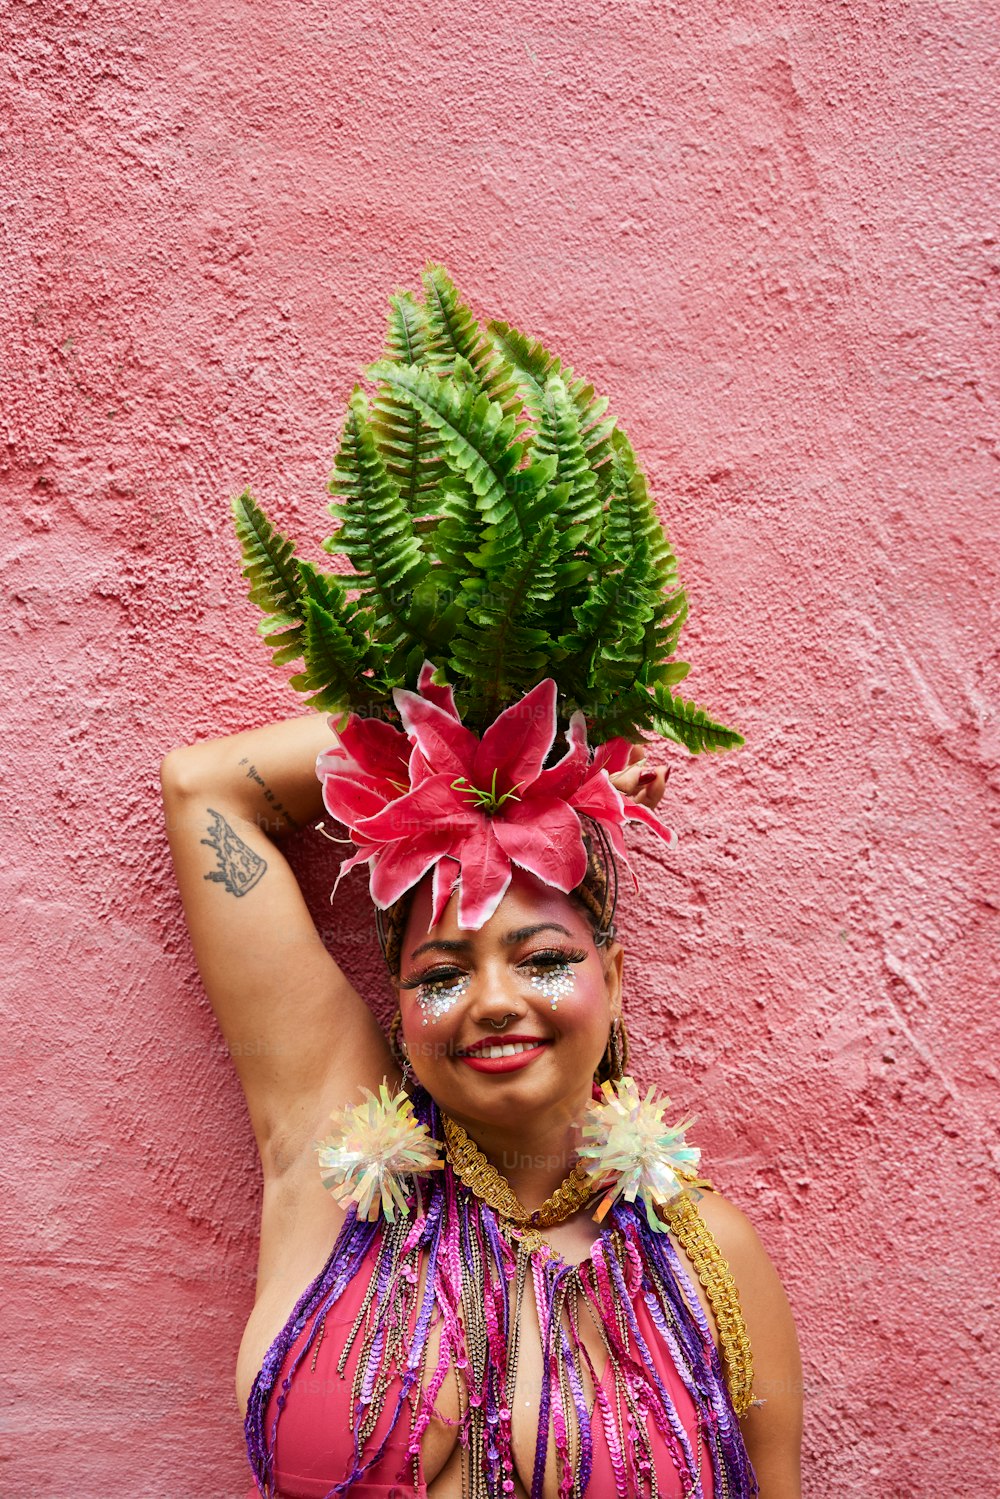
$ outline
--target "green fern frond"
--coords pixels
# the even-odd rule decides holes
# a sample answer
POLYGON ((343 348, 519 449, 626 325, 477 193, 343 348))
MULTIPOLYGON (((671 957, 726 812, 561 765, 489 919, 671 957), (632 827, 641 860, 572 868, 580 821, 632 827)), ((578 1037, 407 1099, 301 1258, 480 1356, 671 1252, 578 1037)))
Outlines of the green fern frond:
POLYGON ((623 684, 616 661, 629 662, 634 653, 628 648, 643 640, 653 606, 643 585, 648 571, 648 547, 641 541, 622 569, 593 584, 577 611, 576 628, 557 642, 558 654, 567 663, 563 669, 574 697, 592 699, 595 692, 613 696, 616 689, 633 682, 635 673, 623 684))
MULTIPOLYGON (((370 423, 387 470, 396 483, 408 512, 415 518, 435 512, 438 486, 448 471, 439 437, 410 403, 401 400, 384 386, 378 389, 372 404, 370 423)), ((431 342, 426 310, 409 292, 391 296, 384 357, 396 364, 419 365, 429 357, 431 342)))
MULTIPOLYGON (((554 455, 537 458, 529 447, 527 465, 513 472, 507 482, 505 507, 496 513, 496 523, 508 528, 512 523, 519 532, 523 542, 529 541, 538 525, 551 514, 557 527, 559 506, 566 496, 566 486, 552 486, 556 463, 554 455)), ((559 535, 566 538, 570 535, 568 531, 559 535)))
POLYGON ((557 527, 562 530, 578 526, 583 527, 583 540, 595 541, 601 516, 597 476, 589 464, 580 433, 579 413, 569 397, 565 383, 557 373, 548 377, 541 397, 539 422, 533 452, 541 457, 553 456, 555 464, 551 482, 553 487, 565 484, 568 488, 557 518, 557 527))
POLYGON ((294 544, 273 525, 247 489, 230 502, 243 558, 243 574, 250 581, 249 597, 266 615, 257 625, 258 633, 267 638, 274 666, 281 666, 302 656, 303 593, 304 588, 300 570, 301 566, 295 555, 294 544))
POLYGON ((520 425, 515 414, 508 415, 483 392, 448 377, 437 376, 415 366, 400 366, 379 362, 368 370, 371 379, 383 380, 412 404, 437 429, 454 469, 465 476, 479 500, 481 513, 489 523, 501 522, 511 511, 506 489, 525 454, 525 445, 516 440, 520 425))
POLYGON ((614 420, 601 421, 609 403, 606 397, 596 397, 593 386, 574 376, 572 369, 547 351, 539 341, 530 339, 507 323, 493 319, 486 327, 497 350, 514 371, 536 428, 541 422, 546 382, 551 375, 561 377, 578 414, 580 434, 588 463, 600 479, 611 460, 610 436, 615 426, 614 420))
POLYGON ((470 580, 466 590, 467 612, 453 640, 450 660, 462 684, 461 698, 467 723, 481 733, 505 705, 544 676, 548 665, 550 640, 547 631, 530 622, 551 598, 556 547, 555 524, 551 516, 538 523, 526 544, 515 529, 489 528, 484 549, 493 564, 477 581, 470 580))
POLYGON ((618 427, 612 435, 612 492, 601 545, 607 557, 623 562, 641 540, 648 546, 651 563, 661 587, 671 587, 677 584, 677 567, 676 560, 649 496, 645 478, 636 461, 632 446, 624 432, 618 427))
POLYGON ((386 469, 396 485, 407 511, 415 519, 436 514, 440 483, 449 472, 441 441, 434 429, 421 419, 420 413, 410 404, 394 398, 381 388, 373 400, 370 424, 386 469))
POLYGON ((295 545, 271 523, 263 510, 254 500, 250 490, 246 489, 230 503, 243 556, 242 574, 250 581, 249 598, 267 614, 299 618, 299 604, 302 588, 295 556, 295 545))
MULTIPOLYGON (((422 653, 414 670, 414 681, 425 657, 437 659, 448 647, 463 616, 460 587, 453 576, 440 566, 430 570, 415 588, 412 601, 411 616, 416 633, 422 642, 422 653)), ((405 684, 401 679, 396 685, 413 685, 407 668, 405 684)))
POLYGON ((340 524, 340 529, 324 542, 324 549, 345 554, 357 569, 352 584, 366 595, 377 633, 393 646, 414 644, 409 600, 428 567, 397 484, 388 472, 367 417, 367 400, 359 387, 352 394, 332 478, 327 486, 336 501, 327 508, 340 524))
POLYGON ((687 675, 687 665, 680 677, 676 675, 676 668, 683 663, 668 663, 667 659, 677 648, 681 631, 688 615, 688 601, 685 593, 679 588, 668 596, 658 598, 654 603, 653 613, 646 627, 644 649, 647 668, 640 677, 644 684, 652 685, 654 681, 677 682, 687 675))
POLYGON ((648 494, 645 480, 628 439, 619 428, 613 433, 612 485, 599 547, 605 567, 615 571, 627 564, 641 547, 649 560, 644 575, 634 578, 634 585, 650 605, 643 641, 643 660, 636 679, 645 686, 663 680, 659 669, 675 649, 688 611, 687 599, 679 584, 676 560, 648 494))
POLYGON ((356 641, 336 617, 312 597, 306 596, 304 603, 303 644, 304 670, 290 679, 290 685, 297 691, 310 694, 306 699, 308 705, 318 710, 331 713, 357 707, 379 695, 377 690, 366 694, 364 679, 358 672, 356 641))
POLYGON ((651 725, 658 733, 683 745, 693 754, 705 751, 723 751, 735 748, 744 743, 743 735, 712 720, 705 710, 693 702, 670 693, 668 688, 658 684, 653 688, 652 701, 651 725))
POLYGON ((426 308, 406 289, 390 295, 383 358, 399 364, 422 364, 429 356, 432 344, 426 308))
POLYGON ((465 477, 459 474, 451 474, 442 481, 439 491, 439 504, 440 516, 428 540, 428 546, 432 548, 442 569, 455 580, 456 588, 473 567, 468 558, 479 548, 485 523, 479 509, 477 497, 465 477))
POLYGON ((307 597, 334 617, 354 642, 356 654, 356 667, 359 674, 376 670, 388 647, 377 636, 375 617, 364 596, 349 598, 348 586, 355 581, 351 576, 325 572, 307 561, 299 560, 299 569, 303 587, 303 607, 307 597))
POLYGON ((426 359, 409 361, 454 374, 456 364, 462 364, 493 403, 500 406, 505 415, 520 414, 521 400, 514 372, 495 347, 459 294, 443 266, 428 263, 421 274, 426 296, 425 304, 429 341, 429 351, 426 359))
POLYGON ((232 502, 237 533, 244 553, 245 573, 251 580, 250 598, 268 614, 258 625, 258 632, 267 639, 274 665, 281 667, 306 655, 307 623, 312 603, 318 604, 336 622, 344 637, 345 662, 349 650, 351 673, 356 676, 368 669, 379 653, 371 640, 372 618, 348 600, 347 591, 335 575, 325 574, 311 564, 294 556, 293 544, 275 528, 247 490, 232 502))

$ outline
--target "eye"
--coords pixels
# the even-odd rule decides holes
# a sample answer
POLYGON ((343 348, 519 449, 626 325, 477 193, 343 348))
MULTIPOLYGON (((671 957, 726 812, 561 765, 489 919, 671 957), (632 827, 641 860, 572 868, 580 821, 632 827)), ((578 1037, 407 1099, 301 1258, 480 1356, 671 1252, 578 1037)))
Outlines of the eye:
POLYGON ((575 981, 571 968, 585 960, 585 953, 576 951, 545 950, 531 955, 521 966, 528 974, 531 987, 548 1000, 551 1010, 556 1010, 561 999, 568 998, 573 992, 575 981))
POLYGON ((424 988, 433 987, 438 988, 449 987, 458 983, 467 976, 461 970, 453 969, 439 969, 423 975, 417 983, 417 987, 424 988))
POLYGON ((441 967, 430 970, 425 973, 404 978, 400 978, 398 986, 402 989, 418 989, 428 985, 438 986, 451 984, 460 980, 464 975, 462 970, 454 967, 441 967))
POLYGON ((456 968, 437 968, 409 983, 400 985, 406 988, 415 988, 417 1004, 422 1013, 423 1025, 440 1019, 460 1000, 467 990, 471 981, 470 975, 456 968))
POLYGON ((584 962, 587 954, 579 950, 565 951, 552 949, 534 953, 524 960, 520 966, 529 970, 534 969, 544 972, 550 972, 557 969, 567 969, 570 965, 584 962))

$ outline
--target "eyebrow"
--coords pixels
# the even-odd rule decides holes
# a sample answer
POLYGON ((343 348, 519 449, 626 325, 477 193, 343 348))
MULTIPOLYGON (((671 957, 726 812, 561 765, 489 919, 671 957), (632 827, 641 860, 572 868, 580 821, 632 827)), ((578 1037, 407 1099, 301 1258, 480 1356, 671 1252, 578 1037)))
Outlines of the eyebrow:
MULTIPOLYGON (((503 946, 513 946, 543 931, 556 931, 572 939, 573 935, 568 929, 558 923, 541 923, 516 929, 505 934, 501 939, 503 946)), ((433 950, 449 952, 458 952, 468 950, 472 944, 468 939, 439 939, 425 942, 412 952, 411 961, 426 952, 433 950)))

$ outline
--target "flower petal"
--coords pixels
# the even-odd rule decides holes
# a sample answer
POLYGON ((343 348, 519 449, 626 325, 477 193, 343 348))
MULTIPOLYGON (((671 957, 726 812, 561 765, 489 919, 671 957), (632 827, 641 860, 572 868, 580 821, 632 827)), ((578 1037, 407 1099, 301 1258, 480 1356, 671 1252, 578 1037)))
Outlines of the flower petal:
POLYGON ((433 775, 406 795, 388 803, 375 815, 359 820, 352 829, 352 836, 359 835, 361 839, 380 844, 416 838, 432 827, 449 830, 450 837, 463 836, 469 831, 476 814, 470 810, 464 800, 452 789, 448 775, 433 775))
POLYGON ((510 859, 556 889, 568 893, 577 887, 585 877, 588 863, 579 817, 563 800, 532 797, 527 803, 506 803, 504 809, 505 815, 494 817, 492 824, 496 838, 510 859))
POLYGON ((452 688, 450 684, 439 685, 434 683, 432 678, 436 668, 433 663, 425 660, 418 677, 417 692, 426 700, 432 702, 455 718, 461 721, 456 707, 452 688))
POLYGON ((497 840, 489 818, 478 813, 476 829, 451 849, 452 856, 461 862, 458 921, 461 928, 477 930, 493 915, 511 881, 510 861, 497 840))
POLYGON ((370 893, 375 904, 382 909, 386 909, 417 884, 437 860, 449 852, 452 837, 446 829, 432 828, 422 835, 379 846, 373 857, 370 884, 370 893))
POLYGON ((479 745, 477 736, 443 708, 410 691, 398 688, 392 693, 404 727, 435 772, 446 774, 452 779, 469 774, 479 745))
POLYGON ((338 887, 343 877, 353 868, 359 864, 369 862, 373 852, 370 846, 363 846, 349 857, 341 862, 329 899, 332 901, 338 887))
POLYGON ((579 788, 569 798, 570 804, 582 815, 586 815, 605 823, 621 826, 626 819, 625 804, 622 795, 611 782, 605 769, 590 774, 579 788))
POLYGON ((432 908, 428 930, 438 925, 446 907, 459 881, 461 866, 457 860, 449 856, 443 856, 434 867, 432 887, 432 908))
POLYGON ((651 828, 671 847, 675 847, 678 841, 677 834, 672 830, 666 827, 650 809, 641 804, 625 800, 625 815, 628 820, 636 820, 641 821, 651 828))
POLYGON ((351 714, 344 726, 336 731, 337 739, 357 769, 364 773, 395 781, 405 780, 410 747, 406 737, 399 729, 381 719, 351 714))
POLYGON ((590 768, 590 759, 586 733, 586 721, 583 712, 578 710, 571 716, 566 736, 569 748, 556 764, 541 771, 537 777, 524 791, 524 796, 554 796, 564 800, 582 784, 590 768))
POLYGON ((611 782, 605 770, 590 774, 579 790, 569 797, 569 803, 581 817, 588 817, 599 823, 607 835, 617 856, 628 866, 627 849, 622 832, 626 819, 624 799, 611 782))
POLYGON ((345 750, 340 747, 339 742, 335 743, 319 753, 316 760, 316 773, 318 778, 322 779, 324 774, 336 773, 345 769, 348 763, 349 758, 345 750))
POLYGON ((328 773, 323 777, 322 792, 324 804, 331 815, 350 828, 359 820, 375 816, 391 801, 397 799, 400 793, 382 780, 358 774, 328 773))
POLYGON ((605 742, 595 748, 592 765, 593 770, 607 770, 609 774, 616 774, 628 766, 632 745, 626 738, 616 737, 605 742))
MULTIPOLYGON (((614 853, 623 866, 627 868, 632 872, 628 857, 628 850, 621 826, 600 819, 594 818, 606 836, 614 853)), ((633 881, 635 889, 639 888, 637 878, 633 875, 633 881)))
POLYGON ((504 710, 486 730, 476 750, 471 779, 475 786, 486 789, 491 785, 494 771, 498 790, 505 791, 515 787, 526 788, 538 777, 555 738, 557 689, 555 681, 550 678, 539 683, 521 699, 504 710))

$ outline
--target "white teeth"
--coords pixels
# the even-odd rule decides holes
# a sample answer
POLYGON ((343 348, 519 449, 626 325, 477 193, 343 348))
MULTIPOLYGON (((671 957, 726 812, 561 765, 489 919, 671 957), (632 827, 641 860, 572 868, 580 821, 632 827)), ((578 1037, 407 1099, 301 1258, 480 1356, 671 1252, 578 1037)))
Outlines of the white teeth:
POLYGON ((536 1042, 498 1044, 483 1049, 471 1054, 486 1058, 494 1059, 516 1055, 528 1050, 534 1049, 540 1043, 536 1042))

